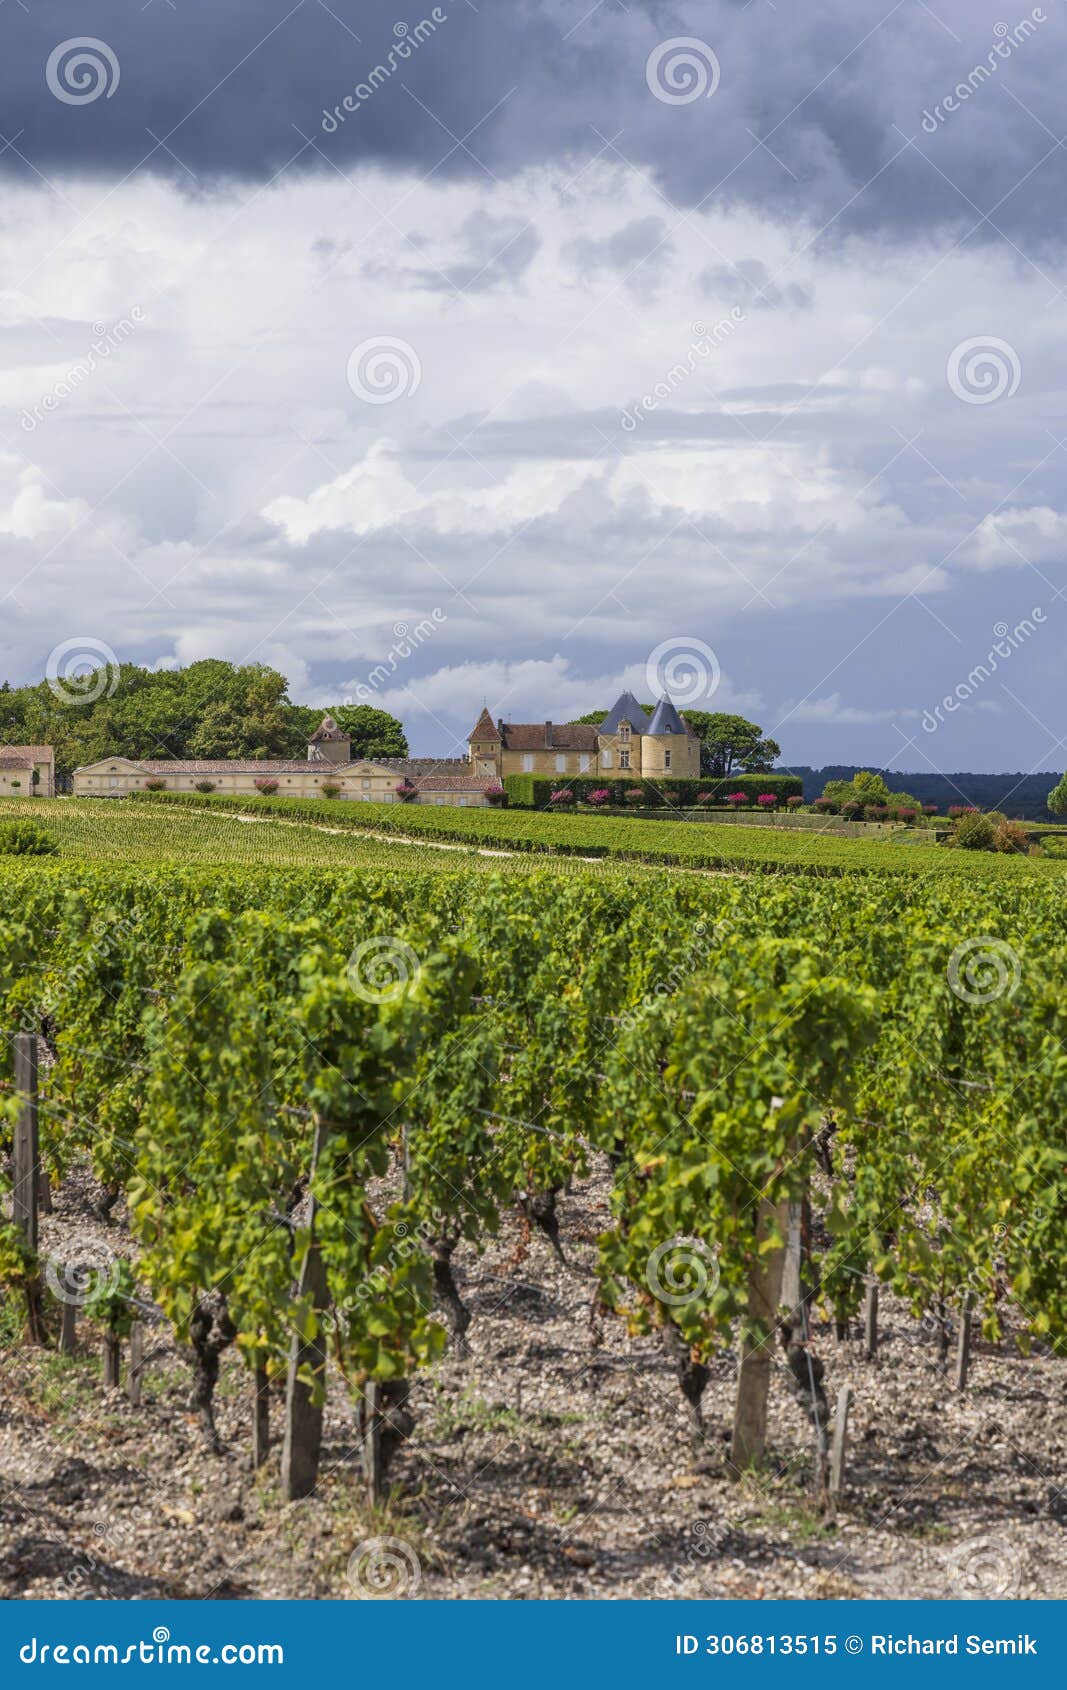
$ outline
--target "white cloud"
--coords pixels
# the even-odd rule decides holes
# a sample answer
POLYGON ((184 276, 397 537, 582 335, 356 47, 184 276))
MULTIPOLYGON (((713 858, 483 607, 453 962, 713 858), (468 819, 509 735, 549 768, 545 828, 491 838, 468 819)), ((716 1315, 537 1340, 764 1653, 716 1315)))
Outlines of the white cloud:
POLYGON ((598 703, 663 638, 689 633, 713 645, 743 700, 774 691, 818 702, 790 725, 872 729, 894 716, 875 677, 899 663, 898 604, 938 600, 914 690, 938 697, 959 663, 955 624, 970 615, 986 571, 1060 564, 1067 514, 1058 511, 1062 465, 1039 419, 1063 407, 1067 363, 1037 277, 990 248, 962 247, 947 256, 853 238, 846 251, 720 205, 678 220, 648 183, 620 168, 590 167, 575 184, 545 170, 498 184, 358 172, 359 193, 332 176, 187 196, 144 176, 122 185, 64 180, 64 198, 13 187, 1 232, 0 401, 21 456, 0 463, 0 615, 19 625, 3 656, 10 680, 35 678, 60 638, 95 631, 125 657, 163 663, 210 653, 244 660, 276 652, 300 695, 334 697, 389 651, 395 624, 443 609, 447 618, 402 678, 451 733, 482 696, 515 690, 514 709, 534 719, 598 703), (960 402, 944 377, 951 348, 986 329, 1017 347, 1024 379, 1015 397, 981 407, 960 402), (104 325, 138 305, 144 323, 31 434, 16 430, 17 410, 104 325), (360 402, 345 379, 352 347, 377 335, 406 339, 422 366, 418 390, 384 407, 360 402), (695 325, 713 323, 735 303, 747 314, 730 335, 656 392, 690 357, 695 325), (658 245, 653 301, 622 281, 648 243, 658 245), (462 292, 464 270, 490 263, 490 285, 462 292), (536 232, 498 265, 494 242, 536 232), (750 310, 754 275, 776 309, 750 310), (655 399, 627 429, 621 415, 647 394, 655 399))

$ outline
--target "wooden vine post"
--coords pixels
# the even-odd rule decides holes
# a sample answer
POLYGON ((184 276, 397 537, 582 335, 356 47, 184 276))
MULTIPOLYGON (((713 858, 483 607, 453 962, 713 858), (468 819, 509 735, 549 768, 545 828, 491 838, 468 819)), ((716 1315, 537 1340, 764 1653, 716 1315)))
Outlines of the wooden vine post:
POLYGON ((127 1395, 132 1406, 140 1406, 142 1399, 143 1377, 145 1361, 144 1349, 145 1327, 143 1322, 134 1321, 131 1326, 129 1338, 129 1362, 127 1378, 127 1395))
POLYGON ((37 1091, 38 1073, 36 1037, 32 1034, 20 1033, 14 1037, 15 1090, 21 1100, 14 1133, 13 1156, 13 1220, 30 1250, 36 1252, 38 1245, 39 1156, 37 1091))
MULTIPOLYGON (((729 1467, 734 1477, 761 1460, 765 1452, 767 1411, 773 1350, 786 1251, 784 1244, 761 1253, 758 1247, 776 1230, 782 1240, 789 1239, 791 1203, 785 1198, 775 1205, 761 1198, 757 1218, 757 1249, 749 1275, 746 1315, 742 1331, 729 1467)), ((781 1098, 772 1099, 772 1110, 781 1106, 781 1098)))
MULTIPOLYGON (((310 1374, 322 1385, 325 1383, 326 1353, 320 1320, 314 1337, 306 1339, 296 1332, 291 1339, 287 1378, 285 1427, 282 1460, 282 1489, 288 1501, 298 1500, 312 1493, 316 1483, 321 1453, 323 1404, 313 1400, 313 1390, 306 1377, 310 1374)), ((325 1269, 316 1237, 317 1202, 312 1192, 308 1225, 308 1244, 301 1269, 297 1295, 319 1316, 326 1308, 328 1295, 325 1269)), ((328 1134, 327 1123, 317 1119, 310 1173, 312 1181, 328 1134)))
POLYGON ((962 1296, 957 1346, 957 1360, 956 1389, 961 1392, 966 1389, 969 1370, 971 1349, 972 1308, 972 1297, 970 1291, 965 1291, 962 1296))
POLYGON ((782 1304, 789 1310, 799 1309, 804 1299, 804 1292, 802 1284, 802 1260, 803 1218, 804 1204, 800 1201, 793 1201, 788 1204, 788 1222, 780 1299, 782 1304))
POLYGON ((365 1385, 362 1409, 363 1468, 369 1501, 373 1504, 380 1500, 383 1490, 383 1482, 381 1440, 381 1389, 378 1381, 368 1380, 365 1385))
MULTIPOLYGON (((14 1038, 15 1090, 20 1102, 13 1138, 13 1168, 12 1221, 28 1248, 35 1256, 38 1248, 38 1221, 40 1178, 38 1110, 38 1056, 36 1035, 21 1033, 14 1038)), ((40 1280, 35 1276, 26 1284, 27 1323, 29 1340, 44 1345, 46 1338, 40 1280)))
POLYGON ((867 1359, 874 1359, 877 1353, 878 1343, 879 1289, 878 1280, 871 1274, 867 1281, 864 1315, 864 1348, 867 1359))
POLYGON ((73 1302, 63 1301, 60 1306, 59 1354, 72 1355, 76 1349, 77 1307, 73 1302))
POLYGON ((107 1330, 103 1338, 102 1345, 103 1383, 106 1388, 118 1388, 120 1384, 120 1371, 121 1339, 115 1331, 107 1330))
POLYGON ((830 1479, 829 1488, 831 1500, 836 1503, 842 1493, 844 1485, 848 1417, 852 1399, 852 1389, 847 1385, 841 1387, 836 1403, 830 1465, 830 1479))
POLYGON ((269 1382, 265 1365, 259 1363, 254 1369, 253 1400, 253 1441, 252 1464, 257 1470, 267 1460, 270 1443, 270 1421, 269 1382))

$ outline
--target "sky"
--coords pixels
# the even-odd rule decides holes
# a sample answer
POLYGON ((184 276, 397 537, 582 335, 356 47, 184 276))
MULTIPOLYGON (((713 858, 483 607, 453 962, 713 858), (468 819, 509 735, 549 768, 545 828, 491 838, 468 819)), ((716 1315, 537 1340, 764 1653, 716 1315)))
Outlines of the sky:
POLYGON ((504 720, 560 720, 610 705, 620 690, 749 715, 780 742, 785 764, 857 763, 906 770, 1050 770, 1067 764, 1062 651, 1067 587, 1067 202, 1062 108, 1067 32, 1061 0, 1030 8, 997 0, 711 0, 670 6, 639 0, 447 0, 440 6, 366 0, 7 0, 0 10, 0 676, 19 684, 96 661, 171 667, 209 656, 277 665, 299 703, 377 703, 402 718, 414 753, 457 755, 483 704, 504 720))

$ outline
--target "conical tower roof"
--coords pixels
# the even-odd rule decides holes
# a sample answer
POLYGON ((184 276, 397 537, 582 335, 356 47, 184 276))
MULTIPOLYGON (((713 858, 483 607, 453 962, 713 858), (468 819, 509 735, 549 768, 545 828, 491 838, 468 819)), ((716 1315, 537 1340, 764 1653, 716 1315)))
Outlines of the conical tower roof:
POLYGON ((647 732, 650 736, 686 735, 686 727, 670 699, 665 697, 658 702, 647 732))
POLYGON ((632 729, 639 734, 649 733, 649 717, 631 692, 625 691, 619 698, 599 727, 599 732, 603 734, 616 734, 622 721, 629 721, 632 729))
POLYGON ((483 706, 482 712, 469 736, 469 740, 487 740, 499 742, 500 735, 486 707, 483 706))
POLYGON ((316 743, 324 741, 340 741, 350 737, 339 729, 336 721, 330 714, 326 714, 319 727, 310 737, 309 743, 316 743))

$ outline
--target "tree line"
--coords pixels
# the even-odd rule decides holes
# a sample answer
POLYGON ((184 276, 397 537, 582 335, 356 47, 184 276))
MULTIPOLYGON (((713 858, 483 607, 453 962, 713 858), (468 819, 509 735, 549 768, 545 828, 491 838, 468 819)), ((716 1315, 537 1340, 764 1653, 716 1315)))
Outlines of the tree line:
MULTIPOLYGON (((46 681, 24 686, 0 685, 0 743, 47 744, 55 746, 57 774, 64 777, 111 754, 136 760, 170 758, 255 760, 305 757, 308 738, 321 721, 325 709, 295 704, 288 698, 286 677, 264 664, 235 665, 222 659, 205 659, 179 669, 155 671, 127 663, 55 685, 46 681)), ((405 757, 409 752, 401 722, 387 712, 369 705, 328 707, 342 729, 351 735, 353 757, 405 757)))

